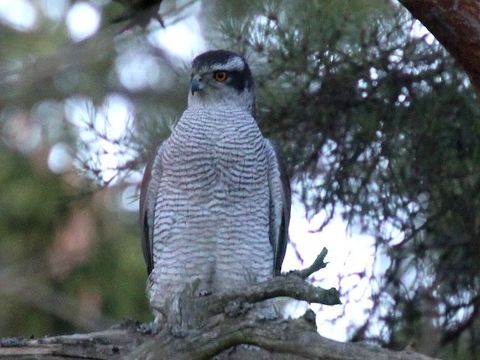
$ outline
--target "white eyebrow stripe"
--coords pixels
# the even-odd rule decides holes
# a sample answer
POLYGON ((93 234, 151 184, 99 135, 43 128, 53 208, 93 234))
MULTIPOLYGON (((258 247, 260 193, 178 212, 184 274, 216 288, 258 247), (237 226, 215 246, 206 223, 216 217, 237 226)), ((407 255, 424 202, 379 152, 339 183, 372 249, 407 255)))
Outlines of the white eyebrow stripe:
POLYGON ((230 71, 243 71, 245 68, 245 64, 243 60, 239 57, 231 57, 226 63, 220 64, 216 64, 212 65, 209 69, 211 71, 223 70, 230 71))

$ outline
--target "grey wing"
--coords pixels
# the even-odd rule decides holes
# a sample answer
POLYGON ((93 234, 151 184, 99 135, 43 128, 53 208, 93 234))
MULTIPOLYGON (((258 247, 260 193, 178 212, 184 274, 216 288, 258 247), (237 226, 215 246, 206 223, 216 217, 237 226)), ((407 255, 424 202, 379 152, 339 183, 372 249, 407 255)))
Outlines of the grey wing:
POLYGON ((291 198, 291 193, 290 184, 284 163, 275 147, 270 141, 266 139, 266 146, 268 157, 268 176, 270 195, 270 242, 273 248, 274 258, 273 270, 275 275, 280 274, 282 264, 285 254, 288 241, 288 230, 290 218, 291 198))
POLYGON ((140 200, 140 216, 141 236, 142 248, 148 274, 152 273, 154 263, 153 262, 153 255, 152 251, 153 247, 153 234, 155 213, 155 206, 158 182, 161 175, 161 160, 162 146, 160 145, 154 156, 147 164, 144 173, 141 185, 140 200))

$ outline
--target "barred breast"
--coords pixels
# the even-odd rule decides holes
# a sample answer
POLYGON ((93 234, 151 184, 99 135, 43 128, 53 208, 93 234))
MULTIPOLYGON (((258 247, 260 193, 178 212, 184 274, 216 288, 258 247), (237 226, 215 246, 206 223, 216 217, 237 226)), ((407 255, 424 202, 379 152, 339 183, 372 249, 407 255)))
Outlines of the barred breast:
POLYGON ((153 248, 154 268, 151 278, 152 283, 151 296, 159 302, 164 294, 181 291, 184 285, 198 278, 201 282, 199 292, 218 292, 240 288, 251 282, 264 280, 273 276, 273 253, 269 238, 269 196, 267 156, 265 149, 265 141, 253 117, 243 109, 220 107, 212 109, 198 107, 187 109, 162 147, 161 162, 162 170, 157 189, 154 217, 153 248))

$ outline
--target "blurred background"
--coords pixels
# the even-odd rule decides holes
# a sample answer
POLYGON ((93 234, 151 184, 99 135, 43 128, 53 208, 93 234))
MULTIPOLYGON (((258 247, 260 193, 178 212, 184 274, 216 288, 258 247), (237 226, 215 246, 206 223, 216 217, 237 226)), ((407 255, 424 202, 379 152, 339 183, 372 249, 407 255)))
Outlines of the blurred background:
MULTIPOLYGON (((125 319, 152 320, 145 293, 146 275, 137 226, 138 187, 147 158, 167 135, 185 108, 191 58, 207 49, 224 48, 243 53, 251 65, 257 85, 259 123, 265 135, 276 140, 285 155, 295 194, 289 246, 283 270, 309 266, 324 245, 329 249, 329 265, 311 280, 325 287, 339 287, 344 305, 336 307, 315 306, 320 334, 340 340, 371 341, 397 350, 407 346, 445 358, 480 359, 480 107, 466 75, 421 24, 413 19, 396 1, 376 0, 217 1, 213 0, 116 1, 110 0, 0 0, 0 336, 37 336, 89 331, 106 328, 125 319)), ((292 316, 300 315, 307 305, 286 301, 284 310, 292 316)))

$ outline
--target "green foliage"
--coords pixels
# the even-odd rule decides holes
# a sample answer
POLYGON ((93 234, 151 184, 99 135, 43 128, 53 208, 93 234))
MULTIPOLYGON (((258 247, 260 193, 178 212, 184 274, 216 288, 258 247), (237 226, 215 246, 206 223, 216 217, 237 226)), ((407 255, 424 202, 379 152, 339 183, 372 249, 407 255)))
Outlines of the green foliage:
MULTIPOLYGON (((72 261, 78 265, 73 268, 59 274, 54 265, 65 253, 57 253, 54 248, 58 245, 58 234, 68 221, 69 215, 79 206, 86 203, 86 197, 80 203, 77 196, 73 196, 76 190, 66 183, 62 176, 56 175, 9 148, 1 145, 0 158, 3 167, 0 176, 0 234, 0 262, 1 266, 0 277, 1 288, 0 299, 2 310, 0 317, 0 332, 1 336, 24 335, 40 336, 49 333, 61 333, 75 331, 77 326, 89 330, 89 326, 69 322, 61 317, 62 312, 51 308, 48 302, 59 301, 62 307, 71 301, 72 318, 82 315, 81 293, 98 297, 98 308, 87 309, 87 313, 97 311, 105 317, 119 320, 132 317, 142 320, 150 319, 144 284, 145 272, 134 219, 129 215, 109 212, 102 206, 98 208, 94 228, 83 230, 92 234, 94 246, 87 250, 87 259, 82 261, 82 253, 73 253, 72 261), (49 288, 54 290, 44 293, 49 288)), ((98 326, 107 326, 110 322, 102 323, 99 319, 98 326)), ((82 234, 72 234, 79 237, 76 241, 81 241, 82 234)))
MULTIPOLYGON (((9 294, 8 288, 16 285, 22 288, 21 279, 16 277, 15 271, 9 272, 17 267, 24 268, 24 261, 37 257, 39 253, 44 253, 46 248, 51 244, 55 226, 64 221, 68 204, 65 200, 66 188, 60 177, 52 175, 48 170, 36 168, 30 161, 23 156, 2 145, 0 149, 0 161, 2 168, 0 175, 0 234, 0 263, 2 267, 0 278, 1 288, 9 294)), ((42 334, 44 326, 52 320, 48 315, 34 310, 29 306, 15 300, 15 297, 2 298, 0 320, 0 332, 5 335, 11 332, 19 334, 31 333, 42 334)), ((23 291, 29 291, 28 287, 23 291)))
POLYGON ((48 170, 35 168, 26 157, 12 151, 4 146, 0 146, 0 161, 2 165, 2 170, 0 174, 0 186, 2 190, 0 194, 0 233, 9 235, 0 237, 0 260, 7 261, 19 260, 25 257, 30 257, 43 250, 49 244, 52 232, 56 224, 63 221, 68 205, 65 199, 66 187, 59 176, 52 175, 48 170))

